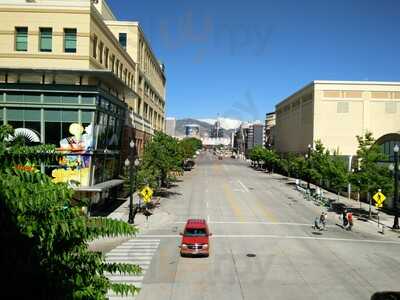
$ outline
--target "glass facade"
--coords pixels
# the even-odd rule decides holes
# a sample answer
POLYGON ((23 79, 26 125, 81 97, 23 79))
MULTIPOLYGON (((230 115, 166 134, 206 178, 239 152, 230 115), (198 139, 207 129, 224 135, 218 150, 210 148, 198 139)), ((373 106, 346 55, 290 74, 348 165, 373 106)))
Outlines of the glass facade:
POLYGON ((72 186, 89 186, 115 178, 118 174, 122 131, 125 115, 125 104, 112 96, 102 92, 87 94, 79 92, 64 93, 52 91, 46 92, 5 92, 5 102, 0 102, 0 117, 1 123, 12 125, 19 133, 25 137, 27 143, 34 142, 43 142, 47 144, 54 144, 64 155, 58 162, 46 167, 46 173, 51 176, 55 182, 67 182, 72 186), (7 103, 7 107, 1 106, 7 103))
POLYGON ((383 152, 389 159, 390 160, 394 160, 394 148, 396 144, 400 146, 400 141, 397 141, 393 140, 391 141, 386 141, 382 144, 380 145, 383 152))

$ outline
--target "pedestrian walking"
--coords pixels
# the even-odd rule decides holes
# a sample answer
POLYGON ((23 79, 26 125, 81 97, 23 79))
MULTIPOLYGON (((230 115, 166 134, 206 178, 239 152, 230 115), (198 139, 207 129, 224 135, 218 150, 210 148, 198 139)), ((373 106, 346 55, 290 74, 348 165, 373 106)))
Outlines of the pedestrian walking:
POLYGON ((343 228, 346 228, 348 224, 347 214, 347 210, 345 208, 342 213, 343 228))
POLYGON ((317 217, 319 216, 315 217, 313 228, 314 229, 321 230, 321 228, 319 222, 319 217, 317 217))
POLYGON ((353 217, 352 212, 348 212, 346 218, 347 216, 348 224, 347 230, 350 231, 352 230, 353 224, 353 217))
POLYGON ((326 212, 322 212, 320 216, 320 220, 319 221, 320 225, 322 225, 322 230, 326 230, 327 212, 326 214, 326 212))

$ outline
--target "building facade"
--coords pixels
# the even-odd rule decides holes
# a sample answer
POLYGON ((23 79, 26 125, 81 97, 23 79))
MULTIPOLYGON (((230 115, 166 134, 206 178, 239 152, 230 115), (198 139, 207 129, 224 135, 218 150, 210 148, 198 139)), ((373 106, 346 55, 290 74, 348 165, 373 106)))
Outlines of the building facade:
POLYGON ((314 81, 276 105, 276 130, 275 147, 278 152, 285 153, 291 152, 298 153, 306 153, 308 145, 314 145, 318 139, 333 153, 348 156, 352 156, 356 154, 358 146, 356 135, 362 135, 368 131, 372 132, 373 136, 381 144, 388 155, 393 155, 393 147, 389 147, 400 139, 400 82, 339 81, 314 81))
POLYGON ((185 137, 195 137, 200 138, 200 126, 196 124, 186 124, 185 126, 184 124, 185 132, 185 137))
POLYGON ((65 155, 58 165, 47 166, 45 171, 57 181, 68 182, 78 193, 96 201, 107 198, 122 181, 116 179, 121 169, 121 163, 130 153, 128 142, 135 140, 139 154, 146 140, 150 139, 155 130, 165 131, 164 111, 165 107, 165 81, 164 68, 154 57, 137 22, 129 23, 116 21, 115 17, 105 1, 75 0, 64 1, 52 0, 5 0, 0 3, 0 123, 12 125, 28 141, 55 144, 65 155))
POLYGON ((276 116, 275 112, 271 112, 266 114, 265 125, 264 144, 266 148, 270 149, 274 147, 275 134, 276 116))
POLYGON ((212 138, 223 138, 225 134, 224 131, 224 130, 221 126, 221 125, 220 121, 217 120, 211 127, 209 136, 212 138))
POLYGON ((171 135, 169 136, 175 137, 176 135, 176 118, 171 118, 173 117, 168 118, 167 116, 166 121, 166 134, 171 135))
POLYGON ((242 154, 247 155, 249 150, 250 150, 256 146, 264 146, 265 135, 264 130, 264 125, 255 123, 242 123, 236 131, 234 136, 234 140, 233 144, 238 154, 242 154))

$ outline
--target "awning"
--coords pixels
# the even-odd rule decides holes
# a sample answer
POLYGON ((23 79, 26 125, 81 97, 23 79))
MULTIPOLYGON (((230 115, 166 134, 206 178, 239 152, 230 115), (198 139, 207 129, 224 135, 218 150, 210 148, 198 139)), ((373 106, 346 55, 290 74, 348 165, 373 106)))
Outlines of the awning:
POLYGON ((118 186, 124 183, 124 180, 117 179, 113 179, 113 180, 106 181, 92 186, 82 187, 78 187, 74 188, 73 187, 74 191, 83 192, 102 192, 106 190, 110 189, 116 186, 118 186))

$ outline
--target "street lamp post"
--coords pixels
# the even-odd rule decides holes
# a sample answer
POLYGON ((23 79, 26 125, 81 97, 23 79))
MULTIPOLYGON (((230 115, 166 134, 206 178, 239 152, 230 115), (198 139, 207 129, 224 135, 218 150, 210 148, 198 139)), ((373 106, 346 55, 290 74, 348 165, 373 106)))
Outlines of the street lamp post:
POLYGON ((399 212, 398 208, 399 196, 398 186, 399 178, 399 145, 396 144, 393 149, 394 153, 394 198, 393 196, 394 201, 393 206, 395 213, 394 221, 392 229, 400 229, 399 224, 399 212))
MULTIPOLYGON (((129 212, 128 223, 133 225, 134 221, 133 202, 133 165, 128 158, 125 161, 125 166, 129 167, 129 179, 130 177, 129 184, 129 192, 130 196, 129 203, 129 212)), ((130 152, 130 156, 134 156, 133 155, 135 144, 133 140, 131 140, 130 144, 129 142, 130 152)))

